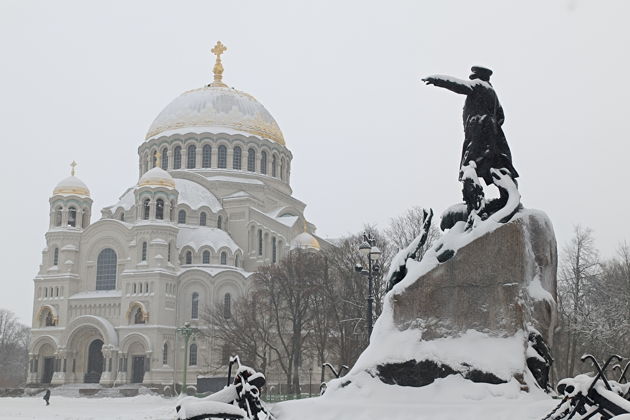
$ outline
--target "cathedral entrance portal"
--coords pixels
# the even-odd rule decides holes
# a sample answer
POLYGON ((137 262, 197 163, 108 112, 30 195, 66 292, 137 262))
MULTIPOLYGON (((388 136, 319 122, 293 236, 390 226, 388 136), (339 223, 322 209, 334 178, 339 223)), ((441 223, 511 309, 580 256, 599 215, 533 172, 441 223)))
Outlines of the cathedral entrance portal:
POLYGON ((132 363, 132 383, 141 383, 143 382, 145 367, 145 356, 133 356, 132 363))
POLYGON ((45 357, 44 360, 43 370, 42 381, 43 384, 50 384, 51 382, 54 371, 54 366, 55 358, 53 357, 45 357))
POLYGON ((97 339, 90 343, 88 351, 88 355, 87 372, 84 376, 84 383, 99 383, 100 379, 103 369, 103 356, 102 352, 103 340, 97 339))

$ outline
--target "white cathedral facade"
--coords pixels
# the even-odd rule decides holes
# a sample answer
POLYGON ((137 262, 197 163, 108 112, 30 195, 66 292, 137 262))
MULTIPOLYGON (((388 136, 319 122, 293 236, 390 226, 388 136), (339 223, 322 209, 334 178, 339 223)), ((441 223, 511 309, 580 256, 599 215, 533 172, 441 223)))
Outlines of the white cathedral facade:
POLYGON ((253 96, 223 84, 220 54, 226 49, 219 42, 213 51, 217 55, 214 83, 184 93, 171 102, 152 123, 145 140, 139 147, 139 181, 125 191, 116 204, 102 209, 100 220, 92 222, 92 201, 88 187, 73 173, 55 187, 50 201, 50 222, 38 275, 34 278, 34 300, 28 384, 98 383, 109 386, 133 383, 164 385, 179 381, 185 362, 188 370, 188 384, 195 384, 197 374, 224 375, 228 350, 210 333, 191 341, 184 361, 184 340, 175 330, 187 322, 203 328, 202 314, 207 310, 220 307, 226 320, 231 316, 231 304, 246 292, 256 267, 276 262, 293 248, 317 249, 328 244, 314 235, 315 227, 304 219, 305 204, 292 196, 290 181, 292 155, 274 118, 253 96))

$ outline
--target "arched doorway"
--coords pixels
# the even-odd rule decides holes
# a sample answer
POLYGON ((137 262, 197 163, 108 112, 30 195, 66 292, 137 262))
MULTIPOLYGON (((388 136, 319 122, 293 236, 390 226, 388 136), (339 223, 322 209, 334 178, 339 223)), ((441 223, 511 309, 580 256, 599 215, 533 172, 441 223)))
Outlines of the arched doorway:
POLYGON ((98 383, 100 379, 103 369, 103 364, 104 360, 102 352, 103 340, 97 339, 90 343, 88 350, 88 355, 87 372, 84 376, 84 383, 98 383))

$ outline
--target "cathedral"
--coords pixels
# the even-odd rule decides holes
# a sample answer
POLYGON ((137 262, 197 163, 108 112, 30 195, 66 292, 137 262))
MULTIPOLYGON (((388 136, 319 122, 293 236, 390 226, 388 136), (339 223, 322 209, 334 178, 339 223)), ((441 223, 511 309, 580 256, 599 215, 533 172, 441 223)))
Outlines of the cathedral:
POLYGON ((212 51, 216 56, 212 84, 185 92, 175 99, 155 118, 138 150, 139 181, 124 192, 118 202, 101 210, 101 219, 92 222, 92 200, 88 187, 76 175, 73 161, 71 175, 57 184, 50 198, 50 222, 39 271, 35 279, 28 384, 98 383, 107 386, 135 383, 162 387, 180 380, 185 363, 188 373, 188 384, 195 384, 199 375, 225 376, 229 350, 209 333, 191 339, 187 349, 176 329, 186 324, 204 329, 202 314, 212 308, 220 308, 225 318, 230 319, 232 303, 246 292, 258 266, 275 263, 294 248, 315 250, 331 245, 315 235, 315 226, 304 219, 305 204, 292 196, 290 184, 292 154, 275 119, 252 95, 225 85, 220 55, 227 49, 219 41, 212 51))

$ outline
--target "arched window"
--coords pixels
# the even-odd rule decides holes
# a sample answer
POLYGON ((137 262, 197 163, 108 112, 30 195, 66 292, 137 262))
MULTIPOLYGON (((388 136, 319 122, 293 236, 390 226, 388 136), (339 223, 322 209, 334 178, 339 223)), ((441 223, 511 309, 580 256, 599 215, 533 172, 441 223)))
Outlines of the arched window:
POLYGON ((61 226, 62 222, 62 207, 60 206, 56 208, 55 213, 55 226, 61 226))
POLYGON ((189 145, 187 149, 187 169, 191 169, 195 168, 196 162, 196 146, 194 145, 189 145))
POLYGON ((152 168, 156 167, 158 162, 157 161, 157 151, 153 151, 151 161, 152 165, 151 166, 152 168))
POLYGON ((140 281, 140 283, 138 283, 138 293, 142 293, 143 289, 143 285, 140 281))
POLYGON ((135 312, 134 317, 134 323, 137 324, 144 324, 145 322, 144 315, 141 307, 138 307, 135 312))
POLYGON ((239 255, 237 254, 236 253, 234 263, 235 267, 239 267, 239 255))
POLYGON ((184 210, 180 210, 178 213, 178 223, 181 224, 185 224, 186 222, 186 211, 184 210))
POLYGON ((211 166, 211 146, 207 144, 203 146, 202 153, 202 167, 205 168, 210 168, 211 166))
POLYGON ((273 155, 272 158, 272 176, 275 177, 277 176, 277 159, 275 155, 273 155))
POLYGON ((262 230, 259 229, 258 232, 258 255, 261 256, 263 255, 263 235, 262 230))
POLYGON ((210 252, 206 250, 206 251, 203 252, 202 257, 202 263, 205 264, 210 264, 210 252))
POLYGON ((143 218, 144 220, 148 220, 150 215, 150 201, 149 199, 145 199, 143 203, 143 218))
POLYGON ((174 169, 180 169, 181 167, 181 146, 176 146, 174 150, 174 158, 173 165, 174 169))
POLYGON ((125 215, 124 210, 122 213, 121 211, 120 217, 120 221, 124 222, 125 220, 125 215))
POLYGON ((218 148, 218 168, 226 168, 227 162, 227 150, 226 146, 222 145, 221 144, 218 148))
POLYGON ((141 259, 142 261, 146 261, 147 257, 147 247, 148 245, 146 241, 142 243, 142 250, 141 259))
POLYGON ((59 261, 59 248, 55 247, 53 253, 53 266, 57 266, 59 261))
POLYGON ((284 180, 284 158, 282 158, 280 163, 280 167, 279 176, 281 180, 284 180))
POLYGON ((199 295, 196 291, 192 294, 191 319, 198 319, 199 309, 199 295))
POLYGON ((226 293, 224 296, 224 307, 223 305, 224 318, 228 319, 231 318, 231 297, 230 293, 226 293))
POLYGON ((226 252, 222 252, 220 256, 220 261, 222 265, 226 265, 227 263, 227 256, 226 252))
POLYGON ((248 148, 247 166, 247 170, 251 172, 255 172, 255 165, 256 153, 254 149, 250 148, 249 150, 248 148))
POLYGON ((197 364, 197 345, 198 344, 194 343, 190 345, 189 354, 189 366, 196 366, 197 364))
POLYGON ((165 342, 163 346, 163 365, 167 365, 168 363, 168 344, 165 342))
POLYGON ((76 227, 77 215, 77 211, 75 207, 70 207, 68 213, 68 225, 72 227, 76 227))
POLYGON ((205 212, 201 212, 200 215, 200 223, 199 221, 200 226, 206 226, 207 222, 207 217, 205 212))
POLYGON ((113 290, 116 286, 117 257, 115 251, 110 248, 104 248, 99 254, 97 260, 96 285, 96 290, 113 290))
POLYGON ((267 174, 267 153, 264 151, 262 151, 261 154, 261 164, 260 172, 263 174, 267 174))
POLYGON ((276 237, 273 237, 272 240, 272 263, 276 263, 277 261, 277 241, 276 237))
POLYGON ((241 170, 241 149, 239 146, 235 146, 233 150, 233 169, 241 170))
POLYGON ((168 150, 166 147, 162 149, 161 164, 161 168, 165 170, 168 170, 168 150))
POLYGON ((133 292, 134 294, 137 293, 137 284, 135 283, 133 283, 133 292))
POLYGON ((222 229, 222 217, 220 214, 217 219, 217 227, 218 229, 222 229))
POLYGON ((165 219, 164 218, 164 200, 160 199, 157 199, 156 202, 156 219, 161 220, 165 219))
POLYGON ((185 264, 192 264, 192 253, 191 251, 187 251, 185 255, 185 264))

